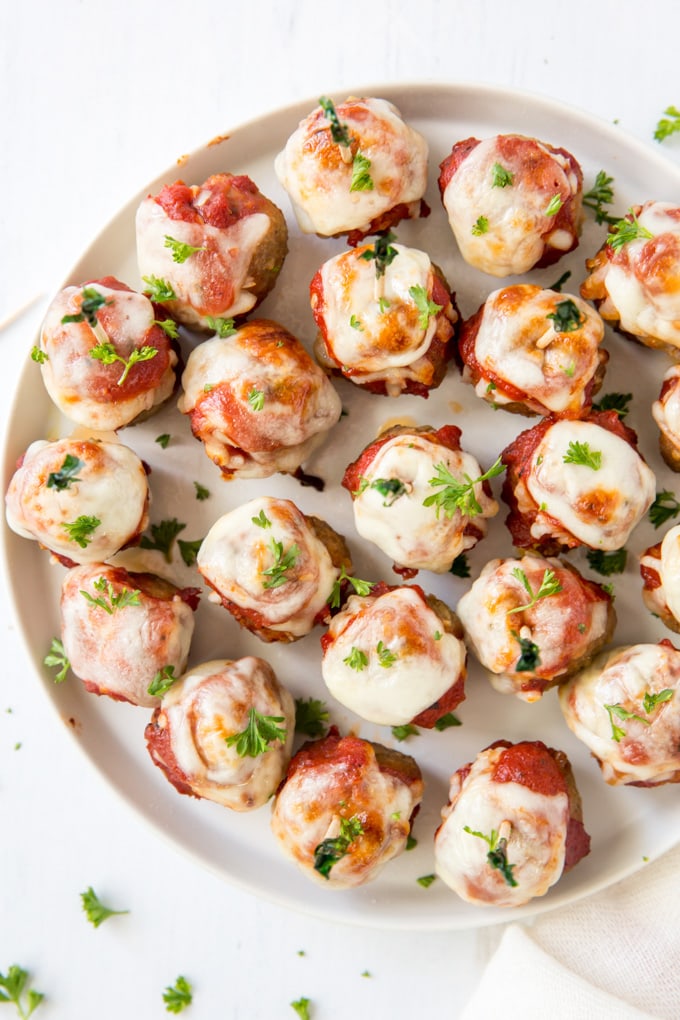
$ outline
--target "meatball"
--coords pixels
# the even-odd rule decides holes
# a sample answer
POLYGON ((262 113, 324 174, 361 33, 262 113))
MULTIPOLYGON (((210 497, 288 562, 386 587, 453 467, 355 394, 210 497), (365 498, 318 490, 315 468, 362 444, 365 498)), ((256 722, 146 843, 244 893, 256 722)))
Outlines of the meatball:
POLYGON ((659 448, 662 456, 667 465, 675 472, 680 472, 680 365, 673 365, 666 372, 663 379, 658 399, 652 404, 652 416, 659 430, 659 448))
POLYGON ((680 525, 668 529, 661 541, 646 549, 640 557, 640 571, 643 581, 642 598, 649 611, 659 617, 666 627, 680 634, 680 525))

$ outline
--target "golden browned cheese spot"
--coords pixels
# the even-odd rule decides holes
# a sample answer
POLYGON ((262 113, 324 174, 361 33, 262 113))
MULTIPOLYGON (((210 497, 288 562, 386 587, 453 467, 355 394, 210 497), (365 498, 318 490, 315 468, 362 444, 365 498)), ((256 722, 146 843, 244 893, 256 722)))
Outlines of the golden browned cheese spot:
POLYGON ((601 490, 591 490, 575 503, 575 510, 584 521, 595 521, 605 523, 611 519, 618 506, 620 497, 616 492, 601 490))

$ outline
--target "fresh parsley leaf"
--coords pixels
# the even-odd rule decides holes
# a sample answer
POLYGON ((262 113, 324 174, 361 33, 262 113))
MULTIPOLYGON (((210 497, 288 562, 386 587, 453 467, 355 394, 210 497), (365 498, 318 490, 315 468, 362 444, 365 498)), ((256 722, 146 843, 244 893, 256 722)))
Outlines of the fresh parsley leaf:
POLYGON ((242 731, 225 738, 228 748, 235 745, 237 754, 241 757, 257 757, 266 751, 269 744, 278 741, 285 742, 287 734, 286 729, 279 727, 278 723, 285 721, 283 717, 266 716, 259 713, 255 708, 251 707, 248 714, 248 722, 246 728, 242 731))
POLYGON ((507 839, 499 837, 499 832, 493 828, 488 836, 477 830, 473 830, 466 824, 464 831, 485 841, 489 847, 487 855, 487 860, 491 867, 500 871, 507 884, 515 888, 518 884, 512 873, 516 865, 509 864, 507 860, 507 839))
POLYGON ((189 567, 195 565, 198 553, 204 539, 191 540, 193 541, 178 539, 178 546, 182 560, 189 567))
POLYGON ((609 215, 603 207, 612 203, 614 198, 613 185, 614 181, 613 177, 607 175, 604 170, 599 170, 596 176, 594 186, 583 194, 582 205, 595 211, 595 219, 598 224, 605 222, 612 224, 617 222, 617 218, 609 215))
POLYGON ((268 544, 274 558, 273 565, 260 573, 269 579, 263 583, 263 588, 268 589, 278 588, 289 580, 285 573, 294 567, 300 552, 298 546, 294 543, 284 554, 283 543, 272 538, 268 544))
POLYGON ((409 834, 406 840, 405 851, 410 851, 414 849, 418 845, 418 841, 416 838, 409 834))
POLYGON ((162 697, 179 679, 174 673, 174 665, 167 665, 157 671, 147 689, 147 693, 152 696, 162 697))
POLYGON ((566 271, 551 285, 547 289, 557 292, 561 292, 563 285, 568 281, 571 276, 571 271, 566 271))
POLYGON ((209 328, 214 330, 217 335, 221 338, 226 338, 236 333, 235 320, 232 318, 226 318, 206 316, 206 322, 209 328))
POLYGON ((377 492, 384 497, 383 507, 390 507, 398 498, 407 492, 407 487, 400 479, 394 478, 385 479, 379 478, 371 482, 369 487, 377 492))
POLYGON ((295 730, 313 738, 323 737, 327 732, 329 717, 329 710, 323 701, 311 697, 307 699, 295 699, 296 714, 295 719, 295 730))
POLYGON ((673 493, 667 490, 664 490, 658 493, 648 512, 648 517, 654 528, 657 528, 671 519, 675 518, 680 512, 680 501, 677 500, 673 493))
POLYGON ((70 668, 70 662, 65 653, 62 641, 54 637, 51 642, 50 650, 43 660, 44 664, 50 668, 54 668, 61 667, 54 678, 54 683, 63 683, 70 668))
POLYGON ((96 929, 111 916, 118 915, 128 914, 130 910, 115 910, 110 908, 103 904, 91 886, 86 891, 80 894, 83 908, 88 920, 96 929))
POLYGON ((170 339, 177 339, 179 335, 179 329, 177 324, 173 319, 168 318, 161 320, 154 319, 154 324, 159 326, 166 334, 170 339))
POLYGON ((434 874, 427 874, 429 875, 424 875, 418 878, 417 879, 418 884, 425 888, 429 888, 433 883, 436 879, 437 876, 434 874))
POLYGON ((513 635, 520 645, 520 654, 515 668, 515 672, 533 672, 540 663, 540 650, 536 644, 527 637, 522 637, 513 631, 513 635))
POLYGON ((454 560, 449 570, 452 575, 463 578, 467 578, 471 576, 466 553, 460 553, 454 560))
POLYGON ((643 708, 646 714, 650 714, 660 704, 665 703, 673 699, 675 693, 673 689, 666 688, 656 693, 646 691, 643 698, 643 708))
POLYGON ((342 661, 350 668, 356 671, 362 671, 368 666, 368 658, 366 654, 355 646, 352 646, 350 653, 342 661))
POLYGON ((651 725, 650 721, 645 719, 639 715, 625 709, 619 704, 605 704, 604 707, 609 716, 612 732, 612 739, 618 742, 626 736, 626 731, 615 724, 613 716, 615 716, 623 721, 627 721, 633 719, 638 721, 647 726, 651 725))
POLYGON ((559 333, 564 333, 576 331, 582 326, 586 319, 585 313, 582 313, 578 307, 572 299, 569 298, 558 303, 552 313, 547 314, 546 318, 553 321, 555 331, 559 333))
POLYGON ((500 163, 495 162, 491 169, 492 183, 492 187, 499 187, 504 188, 507 186, 512 185, 514 178, 514 174, 506 169, 500 163))
POLYGON ((169 235, 164 235, 164 247, 171 249, 173 262, 181 264, 185 263, 191 255, 197 252, 206 250, 200 246, 193 246, 189 244, 181 242, 169 235))
POLYGON ((254 387, 252 387, 248 394, 247 399, 250 405, 255 412, 259 412, 263 410, 265 402, 265 392, 254 387))
POLYGON ((266 516, 264 509, 261 509, 258 515, 251 517, 251 522, 257 526, 263 529, 267 529, 271 528, 272 524, 271 520, 266 516))
MULTIPOLYGON (((389 232, 379 236, 374 243, 372 248, 368 248, 361 253, 359 257, 365 260, 374 260, 376 278, 379 278, 385 274, 386 269, 391 263, 399 252, 389 243, 396 239, 393 233, 389 232)), ((381 298, 381 303, 380 310, 384 311, 383 303, 387 299, 381 298)), ((390 307, 388 301, 386 307, 390 307)))
POLYGON ((36 345, 34 345, 31 350, 30 356, 33 361, 39 364, 43 364, 49 360, 49 356, 36 345))
POLYGON ((48 475, 47 484, 47 488, 54 488, 60 491, 68 489, 72 482, 81 481, 77 476, 77 472, 86 466, 85 462, 71 454, 66 454, 60 469, 56 472, 52 472, 48 475))
POLYGON ((360 817, 355 815, 348 819, 341 816, 340 821, 340 834, 336 837, 327 839, 318 844, 314 852, 314 869, 328 879, 332 868, 337 862, 350 852, 351 845, 364 832, 360 817))
POLYGON ((489 222, 487 217, 480 215, 475 222, 471 229, 471 233, 475 236, 481 236, 488 232, 489 226, 489 222))
POLYGON ((374 184, 370 174, 371 161, 365 156, 357 150, 352 162, 352 177, 349 192, 362 191, 369 191, 374 189, 374 184))
POLYGON ((562 591, 562 586, 557 577, 552 569, 546 568, 540 585, 537 591, 534 592, 525 572, 521 568, 515 567, 512 571, 513 576, 518 579, 525 589, 529 597, 529 602, 521 606, 519 606, 507 611, 507 616, 530 609, 535 605, 538 600, 547 597, 557 594, 562 591))
POLYGON ((95 287, 87 286, 82 289, 81 312, 77 314, 66 315, 61 318, 61 324, 74 323, 86 321, 90 327, 94 329, 98 323, 97 313, 103 306, 112 304, 114 299, 106 299, 95 287))
POLYGON ((326 97, 320 97, 319 103, 327 119, 330 123, 331 136, 334 142, 343 147, 348 148, 351 143, 351 139, 347 125, 340 122, 334 105, 332 101, 326 97))
POLYGON ((551 217, 557 214, 557 212, 561 209, 563 202, 559 193, 554 195, 553 195, 544 212, 544 215, 551 217))
POLYGON ((441 491, 427 497, 423 502, 423 506, 435 506, 437 515, 443 510, 447 518, 452 518, 457 510, 464 516, 471 517, 482 512, 482 508, 475 495, 474 490, 475 486, 503 472, 505 468, 500 457, 493 466, 475 480, 471 479, 467 474, 463 474, 464 482, 453 476, 447 466, 442 462, 435 464, 436 476, 429 480, 430 487, 440 487, 441 491))
POLYGON ((342 584, 345 580, 351 585, 357 595, 364 597, 370 594, 375 582, 366 581, 355 577, 349 576, 346 571, 344 563, 339 576, 334 583, 331 593, 327 601, 331 608, 338 608, 340 605, 342 584))
POLYGON ((130 590, 124 587, 117 595, 111 582, 100 576, 98 580, 94 582, 93 586, 97 591, 103 593, 94 598, 89 592, 80 589, 80 594, 91 604, 100 607, 111 616, 115 610, 139 605, 140 590, 130 590))
POLYGON ((94 516, 88 515, 80 515, 72 522, 64 522, 61 526, 71 540, 75 542, 82 548, 86 548, 92 540, 92 534, 101 523, 100 519, 94 516))
POLYGON ((169 444, 171 439, 171 435, 167 433, 160 435, 156 437, 155 442, 159 444, 162 449, 166 449, 169 444))
POLYGON ((586 556, 589 566, 598 573, 604 576, 610 576, 624 572, 627 560, 627 550, 624 548, 609 552, 601 550, 588 550, 586 556))
POLYGON ((654 139, 661 142, 673 134, 680 131, 680 110, 676 106, 670 105, 664 111, 664 117, 659 120, 653 135, 654 139))
POLYGON ((411 723, 406 723, 408 724, 396 725, 391 728, 392 736, 399 742, 406 740, 409 736, 416 736, 420 734, 419 728, 411 723))
POLYGON ((27 1020, 44 999, 44 994, 27 987, 29 973, 18 965, 14 964, 9 967, 7 975, 0 973, 0 1003, 5 1002, 15 1004, 20 1020, 27 1020))
POLYGON ((302 997, 299 999, 291 1002, 290 1004, 300 1018, 300 1020, 311 1020, 311 1015, 309 1011, 310 1001, 307 997, 302 997))
POLYGON ((451 711, 442 716, 435 722, 434 727, 437 731, 442 732, 449 728, 460 726, 463 724, 461 722, 451 711))
POLYGON ((110 365, 119 362, 125 367, 117 382, 117 386, 122 386, 133 366, 137 363, 153 359, 158 353, 158 349, 152 346, 143 346, 132 351, 130 357, 126 359, 118 354, 114 345, 110 342, 97 344, 89 350, 90 357, 106 365, 110 365))
POLYGON ((626 217, 617 221, 613 226, 607 237, 607 244, 616 252, 626 244, 639 239, 647 240, 653 238, 653 234, 646 228, 640 224, 631 207, 626 217))
POLYGON ((613 392, 603 395, 599 402, 593 402, 593 409, 602 411, 611 410, 615 410, 621 419, 628 415, 629 407, 628 406, 633 397, 633 393, 621 393, 613 392))
POLYGON ((352 314, 350 318, 350 327, 354 329, 363 332, 364 328, 361 322, 356 316, 357 315, 352 314))
POLYGON ((154 275, 142 277, 143 282, 148 285, 146 293, 152 301, 163 302, 177 300, 177 296, 171 284, 167 281, 154 275))
POLYGON ((210 496, 210 491, 205 487, 196 481, 194 481, 195 493, 196 499, 199 501, 203 501, 207 500, 210 496))
POLYGON ((566 452, 563 457, 563 463, 570 463, 585 466, 595 471, 601 469, 602 455, 601 451, 597 451, 591 450, 588 442, 570 441, 566 452))
POLYGON ((172 558, 172 545, 178 534, 187 526, 174 518, 161 520, 158 524, 150 524, 151 538, 143 534, 140 541, 140 547, 144 549, 156 550, 162 553, 169 564, 172 558))
POLYGON ((182 1011, 191 1004, 193 996, 192 987, 188 981, 180 974, 174 984, 165 988, 162 998, 167 1012, 176 1014, 182 1011))
POLYGON ((384 668, 391 668, 399 657, 388 648, 381 639, 378 643, 376 650, 380 666, 384 668))

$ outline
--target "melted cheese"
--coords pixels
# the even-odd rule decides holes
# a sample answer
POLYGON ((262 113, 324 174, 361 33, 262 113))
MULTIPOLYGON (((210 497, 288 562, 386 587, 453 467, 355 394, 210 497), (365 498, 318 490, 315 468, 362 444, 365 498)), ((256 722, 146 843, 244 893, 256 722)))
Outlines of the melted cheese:
MULTIPOLYGON (((62 323, 64 316, 80 313, 80 299, 84 288, 72 286, 60 291, 48 308, 41 330, 41 348, 48 358, 40 364, 43 381, 52 400, 69 419, 98 431, 117 430, 166 400, 174 390, 177 355, 171 350, 167 367, 149 388, 125 397, 110 386, 110 369, 91 356, 89 351, 101 341, 86 322, 62 323)), ((155 315, 152 304, 144 295, 128 290, 111 289, 97 282, 94 287, 107 302, 100 310, 97 317, 101 329, 114 344, 121 357, 128 359, 133 350, 142 346, 154 323, 155 315)))
POLYGON ((451 790, 451 804, 442 810, 442 823, 435 836, 435 870, 447 885, 466 901, 481 905, 516 907, 545 894, 560 877, 564 868, 567 827, 569 820, 569 806, 566 792, 550 796, 538 793, 517 782, 495 782, 492 777, 494 766, 503 749, 488 749, 479 755, 461 786, 458 774, 453 775, 451 790), (485 840, 466 831, 465 827, 487 835, 499 830, 504 822, 510 823, 505 855, 517 885, 509 886, 499 869, 492 867, 488 860, 489 845, 485 840))
POLYGON ((436 318, 429 315, 426 328, 422 328, 418 307, 409 291, 413 287, 419 287, 429 294, 431 290, 432 271, 429 257, 423 252, 395 244, 396 255, 383 275, 382 306, 376 296, 376 274, 373 260, 363 258, 362 253, 372 250, 371 246, 345 252, 324 263, 321 270, 323 293, 323 317, 326 331, 328 352, 336 364, 351 371, 352 376, 383 372, 390 369, 405 367, 424 355, 428 350, 435 332, 436 318))
POLYGON ((327 236, 358 229, 367 229, 371 221, 401 203, 410 204, 420 201, 426 189, 428 148, 424 137, 405 124, 398 110, 385 99, 371 98, 352 102, 350 107, 340 103, 336 109, 341 122, 346 125, 361 154, 370 161, 369 173, 374 186, 369 190, 350 190, 352 179, 352 162, 344 163, 339 147, 331 141, 330 124, 320 106, 303 120, 276 158, 274 166, 277 177, 289 195, 300 229, 305 233, 316 233, 327 236), (360 106, 360 113, 354 114, 350 108, 360 106))
POLYGON ((552 195, 559 193, 563 196, 577 193, 578 183, 567 159, 558 153, 552 153, 539 141, 534 142, 534 151, 552 164, 551 189, 549 193, 535 181, 535 161, 523 161, 521 157, 509 158, 500 152, 496 138, 490 138, 479 143, 462 162, 446 186, 442 198, 454 234, 463 258, 471 265, 497 277, 522 274, 529 271, 541 257, 546 243, 561 251, 569 251, 574 241, 574 232, 551 229, 554 221, 545 212, 552 195), (499 163, 514 175, 513 183, 507 187, 493 186, 493 165, 499 163), (487 220, 488 228, 484 233, 472 233, 480 216, 487 220))
MULTIPOLYGON (((426 498, 439 490, 428 484, 436 474, 436 465, 443 463, 456 479, 463 481, 465 474, 474 480, 483 474, 475 458, 463 451, 454 451, 425 439, 417 434, 396 436, 381 446, 362 477, 369 482, 357 495, 353 502, 355 525, 359 534, 376 545, 397 564, 415 569, 426 569, 441 573, 448 571, 457 555, 476 544, 478 536, 463 533, 471 519, 463 516, 458 509, 449 519, 442 511, 438 516, 436 507, 423 505, 426 498), (378 479, 397 479, 404 484, 406 491, 392 502, 370 484, 378 479)), ((473 489, 483 512, 472 519, 476 528, 484 535, 487 520, 498 512, 498 504, 484 493, 480 483, 473 489)))
POLYGON ((90 563, 105 561, 145 528, 148 490, 146 473, 141 461, 133 451, 119 443, 63 439, 54 442, 36 441, 27 450, 22 463, 12 478, 6 497, 7 521, 12 530, 26 538, 33 538, 48 549, 77 563, 90 563), (60 472, 68 454, 83 462, 74 480, 65 488, 48 487, 49 474, 60 472), (84 540, 88 543, 83 547, 70 537, 63 525, 74 522, 81 516, 94 518, 99 522, 84 540))
POLYGON ((658 427, 671 443, 680 449, 680 366, 674 365, 668 369, 663 377, 663 383, 672 382, 663 398, 654 402, 651 409, 653 417, 658 427))
POLYGON ((680 653, 675 648, 660 644, 640 644, 616 648, 597 657, 590 666, 560 688, 560 703, 567 725, 600 761, 604 778, 613 785, 635 782, 666 782, 680 774, 680 653), (674 693, 672 698, 646 712, 643 703, 645 693, 654 694, 670 688, 674 693), (607 706, 616 706, 641 718, 620 719, 615 713, 611 718, 607 706), (614 736, 613 725, 623 731, 618 740, 614 736))
POLYGON ((302 513, 288 500, 259 497, 220 517, 210 529, 199 549, 197 564, 200 573, 219 594, 243 609, 256 613, 265 627, 299 637, 311 631, 317 615, 324 608, 340 572, 333 564, 327 549, 307 524, 302 513), (265 573, 282 560, 275 555, 273 543, 281 543, 283 558, 296 546, 297 551, 292 564, 282 575, 286 582, 273 587, 267 587, 276 576, 265 573), (261 527, 252 522, 262 514, 270 521, 271 527, 261 527))
MULTIPOLYGON (((532 285, 525 284, 495 291, 487 298, 475 342, 475 357, 483 372, 494 374, 553 412, 580 411, 584 404, 584 391, 599 366, 599 346, 604 336, 604 326, 600 317, 587 303, 576 296, 561 294, 532 285), (547 316, 555 313, 556 306, 566 300, 574 302, 582 319, 579 328, 566 332, 557 331, 555 321, 547 316)), ((507 403, 518 398, 504 395, 498 387, 489 395, 487 391, 488 380, 482 377, 477 386, 478 395, 499 404, 507 403)))
MULTIPOLYGON (((270 228, 270 219, 266 213, 253 213, 240 218, 226 228, 219 228, 206 223, 171 219, 156 200, 148 196, 140 205, 136 215, 137 253, 140 276, 155 276, 170 283, 177 297, 169 306, 188 325, 208 327, 207 317, 231 317, 245 314, 253 308, 257 299, 251 289, 254 284, 249 272, 251 262, 270 228), (167 236, 201 250, 194 252, 183 262, 174 262, 172 249, 164 243, 167 236)), ((200 207, 200 191, 195 203, 200 207)))
POLYGON ((254 809, 264 804, 274 793, 284 774, 293 745, 295 712, 293 697, 277 681, 271 668, 263 659, 247 657, 239 660, 215 660, 193 667, 163 697, 160 720, 170 729, 172 754, 195 794, 238 811, 254 809), (235 745, 226 744, 228 738, 247 729, 250 708, 265 716, 282 717, 279 727, 286 732, 285 740, 273 741, 262 754, 255 757, 239 755, 235 745))
POLYGON ((583 421, 564 421, 551 425, 534 452, 526 481, 529 493, 539 507, 544 505, 546 513, 560 521, 566 530, 583 544, 605 550, 617 550, 622 547, 655 498, 656 483, 654 474, 631 446, 621 437, 594 423, 583 421), (571 442, 587 444, 591 452, 601 453, 601 467, 596 470, 586 465, 564 462, 571 442))
POLYGON ((322 665, 322 676, 331 694, 341 703, 365 720, 386 725, 400 725, 410 722, 421 712, 435 703, 465 673, 465 649, 462 641, 444 631, 442 621, 414 589, 398 588, 376 598, 351 596, 344 610, 332 619, 328 633, 333 640, 325 649, 322 665), (365 668, 353 669, 346 661, 354 648, 363 652, 367 660, 365 668), (379 645, 388 649, 393 661, 389 665, 382 664, 378 650, 379 645))

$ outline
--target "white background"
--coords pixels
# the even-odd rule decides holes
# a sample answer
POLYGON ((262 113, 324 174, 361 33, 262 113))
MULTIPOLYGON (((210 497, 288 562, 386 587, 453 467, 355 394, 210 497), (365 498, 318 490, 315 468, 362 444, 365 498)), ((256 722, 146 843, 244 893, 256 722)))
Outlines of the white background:
MULTIPOLYGON (((129 197, 183 154, 251 118, 289 102, 371 83, 407 81, 483 82, 531 90, 589 111, 648 142, 665 105, 680 103, 677 51, 680 17, 677 0, 577 0, 559 5, 521 0, 422 0, 418 3, 290 0, 276 3, 149 2, 62 0, 58 3, 2 0, 0 8, 0 240, 0 322, 23 303, 54 291, 82 250, 129 197)), ((456 1017, 475 986, 499 932, 413 934, 340 927, 272 906, 209 875, 165 843, 107 789, 60 724, 32 670, 12 618, 4 583, 0 608, 4 640, 0 698, 0 971, 20 962, 48 997, 36 1015, 47 1020, 165 1017, 161 990, 183 972, 195 985, 190 1020, 274 1020, 295 1015, 288 1004, 303 995, 312 1000, 314 1020, 429 1015, 456 1017), (94 930, 82 915, 79 893, 90 884, 112 905, 131 910, 94 930)), ((36 308, 2 334, 2 406, 7 407, 36 326, 36 308)), ((669 159, 680 160, 680 135, 663 144, 669 159)))

